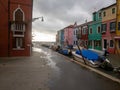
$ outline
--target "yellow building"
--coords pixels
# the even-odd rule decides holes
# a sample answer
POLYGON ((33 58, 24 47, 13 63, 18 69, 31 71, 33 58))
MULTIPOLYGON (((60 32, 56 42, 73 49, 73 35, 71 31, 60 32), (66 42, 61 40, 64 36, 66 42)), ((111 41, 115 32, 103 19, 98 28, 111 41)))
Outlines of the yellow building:
POLYGON ((102 11, 102 22, 107 22, 111 20, 116 19, 116 3, 113 4, 107 7, 101 9, 102 11))
POLYGON ((117 6, 116 20, 116 37, 113 38, 115 38, 116 46, 116 53, 119 53, 120 55, 120 0, 116 0, 117 6))

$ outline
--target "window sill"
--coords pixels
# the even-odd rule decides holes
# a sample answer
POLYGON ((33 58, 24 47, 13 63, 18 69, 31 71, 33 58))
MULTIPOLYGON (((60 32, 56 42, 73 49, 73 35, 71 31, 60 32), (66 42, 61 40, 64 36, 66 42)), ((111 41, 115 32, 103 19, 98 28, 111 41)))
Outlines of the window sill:
POLYGON ((13 50, 26 50, 23 48, 13 48, 13 50))
POLYGON ((106 31, 102 31, 102 33, 106 33, 106 31))
POLYGON ((113 46, 114 47, 109 46, 110 49, 116 48, 113 46))
POLYGON ((111 32, 115 32, 115 30, 111 30, 110 32, 113 33, 111 32))

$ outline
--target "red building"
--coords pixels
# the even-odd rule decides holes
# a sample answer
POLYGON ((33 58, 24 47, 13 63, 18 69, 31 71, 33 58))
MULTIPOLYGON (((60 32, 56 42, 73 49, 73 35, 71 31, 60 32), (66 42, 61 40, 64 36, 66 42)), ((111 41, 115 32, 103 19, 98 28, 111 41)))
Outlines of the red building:
POLYGON ((33 4, 33 0, 0 0, 0 57, 13 56, 30 56, 31 52, 31 36, 32 20, 32 12, 33 4))
POLYGON ((89 29, 88 25, 92 23, 92 21, 88 22, 87 22, 83 24, 78 26, 80 35, 80 46, 85 47, 83 48, 88 48, 88 27, 89 29))

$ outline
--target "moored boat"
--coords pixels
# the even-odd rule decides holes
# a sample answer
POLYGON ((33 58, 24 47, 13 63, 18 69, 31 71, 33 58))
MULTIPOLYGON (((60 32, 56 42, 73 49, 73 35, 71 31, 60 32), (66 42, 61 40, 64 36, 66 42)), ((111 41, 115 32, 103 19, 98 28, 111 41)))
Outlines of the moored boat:
POLYGON ((86 64, 92 67, 100 67, 101 66, 103 62, 108 62, 109 64, 109 59, 108 61, 106 57, 104 57, 101 53, 101 55, 96 52, 91 50, 83 49, 82 51, 81 49, 81 53, 79 50, 77 50, 74 52, 72 52, 73 58, 78 61, 86 64))

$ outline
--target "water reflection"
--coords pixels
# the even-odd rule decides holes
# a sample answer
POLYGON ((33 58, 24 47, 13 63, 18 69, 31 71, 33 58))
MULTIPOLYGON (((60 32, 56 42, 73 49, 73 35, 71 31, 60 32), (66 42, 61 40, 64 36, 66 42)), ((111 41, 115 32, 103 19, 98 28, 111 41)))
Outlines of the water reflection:
POLYGON ((38 48, 33 48, 33 51, 38 52, 42 52, 42 49, 38 48))
POLYGON ((53 72, 52 73, 53 79, 52 79, 49 81, 50 85, 53 85, 54 82, 60 79, 61 72, 59 67, 58 67, 56 62, 52 60, 54 59, 51 59, 52 57, 52 55, 48 53, 47 52, 47 57, 46 57, 48 61, 48 64, 46 65, 48 65, 52 68, 53 72))
POLYGON ((50 66, 57 71, 61 70, 56 66, 56 63, 52 60, 50 55, 48 55, 47 58, 49 60, 48 63, 49 67, 50 66))
POLYGON ((48 60, 47 64, 48 62, 47 66, 48 65, 52 68, 56 70, 54 71, 58 71, 57 72, 61 70, 56 66, 56 64, 51 58, 52 56, 51 51, 47 50, 49 49, 45 50, 44 50, 40 48, 33 48, 33 51, 41 53, 41 52, 45 54, 45 56, 42 56, 41 54, 40 58, 44 58, 48 60))

